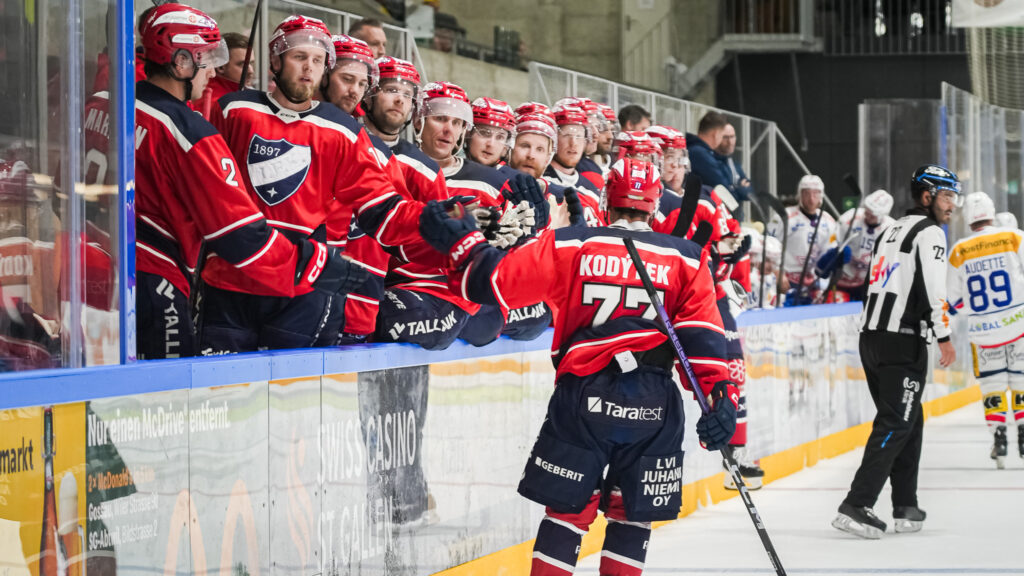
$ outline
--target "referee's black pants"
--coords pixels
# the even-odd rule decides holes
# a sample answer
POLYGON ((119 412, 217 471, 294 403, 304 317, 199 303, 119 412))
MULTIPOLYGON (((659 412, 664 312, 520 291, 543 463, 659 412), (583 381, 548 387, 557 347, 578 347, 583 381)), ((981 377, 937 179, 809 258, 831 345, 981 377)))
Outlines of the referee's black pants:
POLYGON ((887 478, 891 481, 893 506, 917 506, 917 482, 922 441, 923 417, 921 403, 928 366, 928 350, 925 340, 917 336, 882 332, 864 332, 860 334, 859 349, 869 389, 877 411, 860 467, 856 473, 845 502, 857 507, 874 506, 887 478))

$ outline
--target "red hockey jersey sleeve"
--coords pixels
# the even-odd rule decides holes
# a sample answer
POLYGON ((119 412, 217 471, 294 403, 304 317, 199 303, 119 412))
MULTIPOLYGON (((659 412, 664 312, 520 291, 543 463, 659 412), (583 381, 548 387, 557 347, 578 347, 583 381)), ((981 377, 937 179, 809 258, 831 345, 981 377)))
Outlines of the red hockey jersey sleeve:
POLYGON ((484 304, 496 304, 507 310, 543 301, 555 312, 555 332, 552 351, 559 373, 592 374, 604 369, 619 351, 646 351, 662 344, 668 339, 657 323, 655 311, 622 241, 624 237, 633 237, 644 264, 659 291, 704 392, 709 393, 715 382, 728 379, 724 331, 716 303, 712 278, 701 249, 693 243, 656 233, 605 227, 595 228, 572 227, 546 233, 507 253, 489 247, 481 249, 461 275, 452 275, 452 286, 466 298, 484 304), (617 323, 623 331, 597 338, 580 339, 580 334, 608 323, 611 319, 626 319, 617 323))

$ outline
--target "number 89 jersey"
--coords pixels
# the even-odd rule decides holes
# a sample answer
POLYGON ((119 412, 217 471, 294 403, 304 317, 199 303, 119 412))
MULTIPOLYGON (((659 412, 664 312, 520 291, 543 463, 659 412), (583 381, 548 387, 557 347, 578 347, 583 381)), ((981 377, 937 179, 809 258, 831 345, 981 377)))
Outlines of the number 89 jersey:
POLYGON ((984 347, 998 346, 1018 339, 1024 332, 1024 241, 1024 234, 1019 230, 990 226, 986 226, 956 243, 952 249, 949 260, 952 269, 948 277, 948 300, 955 311, 968 314, 968 335, 971 342, 984 347))

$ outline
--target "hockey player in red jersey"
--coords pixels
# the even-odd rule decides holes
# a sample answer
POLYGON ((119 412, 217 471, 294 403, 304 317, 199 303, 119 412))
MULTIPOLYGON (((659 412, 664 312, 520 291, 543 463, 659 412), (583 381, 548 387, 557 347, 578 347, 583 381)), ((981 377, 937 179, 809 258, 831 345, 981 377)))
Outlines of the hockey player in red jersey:
POLYGON ((675 358, 624 246, 623 238, 633 238, 699 379, 700 393, 711 396, 712 410, 697 422, 698 437, 709 451, 726 444, 735 427, 736 393, 725 364, 723 328, 715 305, 711 274, 700 248, 691 242, 651 231, 648 225, 660 194, 659 174, 651 164, 626 159, 616 163, 606 184, 609 227, 572 227, 550 231, 507 253, 487 246, 469 215, 460 219, 448 218, 444 204, 434 204, 425 208, 420 226, 425 239, 465 270, 451 280, 469 299, 511 307, 539 297, 557 311, 552 352, 556 368, 556 385, 545 420, 519 486, 519 493, 547 507, 534 546, 532 575, 564 575, 573 573, 582 539, 601 507, 608 521, 600 570, 603 575, 636 575, 642 572, 652 521, 676 519, 681 504, 683 397, 671 374, 675 358))
MULTIPOLYGON (((329 244, 342 247, 346 256, 366 270, 370 276, 363 285, 353 290, 343 302, 336 302, 332 309, 336 325, 339 319, 343 321, 342 334, 324 334, 320 343, 354 344, 365 341, 375 330, 380 301, 384 294, 384 281, 390 256, 374 237, 365 233, 352 219, 353 206, 346 206, 341 210, 332 211, 328 224, 329 244)), ((332 36, 335 52, 336 64, 324 81, 321 93, 324 98, 354 117, 361 113, 359 106, 366 94, 376 88, 379 80, 379 71, 371 49, 364 41, 345 35, 332 36)), ((368 133, 389 180, 400 194, 408 196, 402 171, 389 146, 374 134, 368 133)))
POLYGON ((581 108, 570 106, 552 108, 551 113, 554 117, 558 128, 558 139, 556 144, 554 157, 544 173, 545 178, 560 185, 577 189, 584 208, 584 215, 588 226, 603 226, 600 208, 600 190, 588 179, 583 176, 576 168, 583 155, 589 136, 589 122, 585 113, 581 108))
MULTIPOLYGON (((223 97, 215 108, 215 120, 241 166, 240 175, 272 225, 294 238, 316 237, 337 242, 341 237, 328 237, 327 224, 331 211, 351 206, 358 225, 384 246, 422 244, 411 223, 417 221, 421 206, 400 195, 384 170, 384 164, 365 130, 350 116, 330 103, 312 100, 326 70, 334 68, 335 52, 330 33, 321 21, 295 14, 281 22, 270 39, 270 68, 275 78, 276 89, 270 94, 253 91, 236 92, 223 97)), ((217 330, 237 335, 234 349, 251 350, 260 347, 297 347, 310 345, 309 330, 296 326, 314 324, 313 335, 334 334, 341 327, 322 321, 335 297, 316 293, 287 302, 249 300, 223 291, 211 291, 219 312, 209 319, 217 330)), ((336 236, 348 231, 331 230, 336 236)))
MULTIPOLYGON (((188 304, 192 277, 198 265, 202 244, 208 256, 201 276, 210 287, 283 300, 315 290, 331 294, 346 286, 361 275, 322 242, 300 238, 293 243, 269 224, 243 187, 229 148, 213 126, 186 107, 185 100, 201 93, 209 76, 226 55, 216 23, 204 13, 181 4, 165 4, 151 10, 140 29, 149 79, 138 83, 136 91, 136 200, 138 347, 139 358, 159 358, 191 355, 197 351, 188 304)), ((211 336, 210 345, 220 348, 223 342, 211 336)), ((210 303, 202 302, 204 312, 210 303)))
POLYGON ((506 102, 488 97, 479 97, 472 102, 473 124, 467 140, 466 153, 468 158, 482 165, 490 167, 496 167, 506 160, 514 139, 515 119, 512 109, 506 102))
POLYGON ((586 147, 582 156, 576 166, 578 172, 599 190, 603 190, 605 182, 603 170, 591 157, 598 153, 599 140, 604 144, 606 151, 610 153, 613 142, 610 130, 605 130, 606 122, 598 104, 585 97, 574 97, 570 98, 564 98, 555 103, 556 108, 566 107, 566 106, 579 108, 586 114, 588 122, 588 138, 586 147))

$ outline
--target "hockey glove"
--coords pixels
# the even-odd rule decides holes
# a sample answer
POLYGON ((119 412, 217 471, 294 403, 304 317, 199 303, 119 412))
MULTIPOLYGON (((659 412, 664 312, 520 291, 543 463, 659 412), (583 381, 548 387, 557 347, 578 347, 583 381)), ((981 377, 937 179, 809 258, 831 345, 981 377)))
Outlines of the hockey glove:
POLYGON ((736 250, 727 255, 723 256, 723 260, 725 263, 730 265, 738 263, 750 250, 752 239, 750 235, 745 235, 736 250))
POLYGON ((791 288, 786 294, 783 306, 788 307, 803 306, 813 304, 810 294, 812 288, 806 287, 801 291, 799 287, 791 288))
POLYGON ((825 278, 829 276, 843 265, 849 262, 852 257, 852 249, 848 246, 844 246, 841 253, 835 248, 830 248, 817 260, 814 272, 819 278, 825 278))
POLYGON ((723 380, 715 384, 709 397, 711 406, 709 412, 702 415, 695 426, 701 445, 709 451, 715 451, 725 447, 732 438, 735 432, 739 395, 737 389, 731 382, 723 380))
POLYGON ((501 249, 506 249, 515 245, 525 238, 532 234, 534 223, 534 211, 529 202, 523 200, 516 206, 510 205, 503 215, 495 208, 477 208, 472 211, 478 227, 492 246, 501 249))
POLYGON ((314 289, 331 293, 349 293, 364 284, 369 277, 368 273, 364 268, 344 257, 337 248, 313 240, 307 239, 302 248, 302 256, 296 279, 296 286, 305 283, 311 285, 314 289))
POLYGON ((583 211, 582 203, 579 197, 579 193, 575 188, 567 187, 564 191, 564 196, 567 209, 569 216, 569 220, 570 226, 587 226, 583 211))
POLYGON ((513 176, 508 182, 511 191, 504 196, 511 204, 519 206, 524 200, 532 206, 534 213, 535 225, 538 230, 544 228, 548 225, 550 218, 550 209, 543 192, 536 179, 526 174, 520 173, 513 176))
POLYGON ((449 257, 449 266, 458 269, 465 265, 478 247, 488 242, 478 228, 472 212, 466 212, 459 218, 450 217, 448 211, 454 207, 451 199, 443 202, 431 201, 424 206, 420 219, 420 232, 425 241, 435 249, 449 257))

